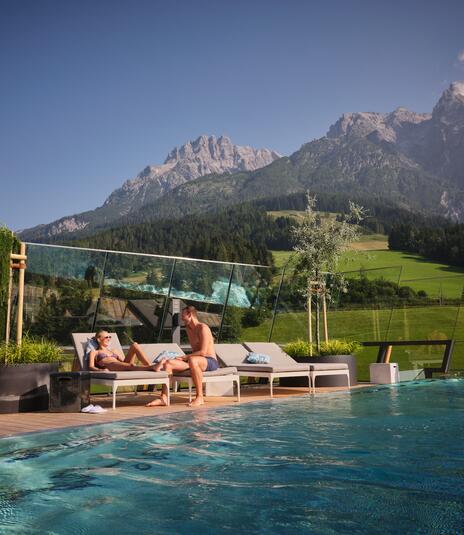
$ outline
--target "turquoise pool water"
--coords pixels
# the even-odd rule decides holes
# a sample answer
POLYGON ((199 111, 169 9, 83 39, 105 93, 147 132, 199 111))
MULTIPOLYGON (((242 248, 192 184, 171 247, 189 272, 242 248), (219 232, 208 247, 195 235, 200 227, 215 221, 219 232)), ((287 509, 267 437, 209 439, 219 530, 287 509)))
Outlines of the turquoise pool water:
POLYGON ((464 380, 432 381, 339 394, 264 402, 208 411, 202 410, 174 415, 0 440, 0 533, 96 534, 223 533, 366 533, 462 533, 464 522, 464 380))

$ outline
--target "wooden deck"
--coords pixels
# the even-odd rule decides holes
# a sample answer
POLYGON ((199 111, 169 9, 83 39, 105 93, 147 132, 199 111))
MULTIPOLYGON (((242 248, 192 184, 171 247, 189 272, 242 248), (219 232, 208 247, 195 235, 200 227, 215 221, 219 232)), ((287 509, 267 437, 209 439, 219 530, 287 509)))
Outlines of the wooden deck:
MULTIPOLYGON (((150 393, 139 392, 136 396, 132 393, 118 395, 116 411, 111 409, 111 398, 106 395, 93 395, 91 400, 92 404, 98 404, 109 410, 105 413, 99 414, 32 412, 28 413, 0 414, 0 438, 41 431, 55 430, 70 427, 92 425, 146 417, 155 417, 185 411, 202 411, 214 408, 237 404, 235 397, 207 397, 205 405, 199 408, 193 408, 187 407, 188 393, 181 392, 171 395, 171 407, 159 407, 149 408, 144 405, 154 398, 154 394, 150 393)), ((259 387, 243 388, 241 394, 241 405, 248 403, 270 399, 268 385, 259 387)), ((294 388, 274 387, 274 399, 285 398, 295 396, 308 395, 308 388, 294 388)), ((318 388, 316 396, 338 391, 349 391, 344 387, 337 388, 318 388)), ((370 384, 363 384, 355 388, 361 388, 370 384)))

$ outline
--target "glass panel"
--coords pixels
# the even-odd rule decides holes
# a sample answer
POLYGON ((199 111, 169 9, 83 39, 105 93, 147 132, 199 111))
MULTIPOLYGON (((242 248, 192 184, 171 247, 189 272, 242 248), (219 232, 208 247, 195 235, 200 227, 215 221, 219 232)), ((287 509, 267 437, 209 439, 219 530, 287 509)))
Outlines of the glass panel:
MULTIPOLYGON (((185 305, 194 305, 199 314, 199 320, 207 324, 211 329, 214 337, 217 338, 220 329, 224 307, 227 297, 232 268, 232 264, 224 263, 204 262, 193 260, 182 259, 176 261, 171 288, 170 297, 181 299, 181 308, 185 305)), ((182 328, 181 335, 181 344, 188 344, 186 333, 182 328)))
POLYGON ((165 308, 174 263, 173 259, 140 255, 135 255, 120 253, 108 253, 106 262, 104 282, 101 298, 98 304, 97 327, 103 328, 117 332, 122 343, 128 344, 135 340, 141 343, 155 341, 160 337, 164 317, 168 312, 165 308))
POLYGON ((308 318, 304 288, 305 280, 295 268, 294 258, 292 256, 284 269, 283 274, 275 277, 274 284, 281 284, 278 302, 276 307, 271 339, 275 342, 282 344, 299 339, 308 340, 308 318))
POLYGON ((25 331, 33 335, 45 336, 51 338, 64 345, 71 344, 70 332, 89 331, 94 321, 95 307, 99 294, 101 280, 103 273, 104 253, 85 250, 61 247, 50 247, 31 243, 27 247, 27 267, 25 275, 26 284, 24 309, 25 331))
POLYGON ((273 269, 266 267, 235 265, 225 317, 220 339, 221 342, 253 341, 268 341, 276 295, 278 287, 274 284, 273 269))

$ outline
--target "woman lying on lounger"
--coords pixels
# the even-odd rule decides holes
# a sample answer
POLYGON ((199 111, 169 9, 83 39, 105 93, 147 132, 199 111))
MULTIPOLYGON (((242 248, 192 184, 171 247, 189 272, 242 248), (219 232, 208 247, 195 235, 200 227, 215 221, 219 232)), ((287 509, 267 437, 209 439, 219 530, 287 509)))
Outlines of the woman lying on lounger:
POLYGON ((89 358, 89 370, 129 371, 155 371, 155 366, 152 365, 137 343, 132 344, 126 356, 108 348, 111 342, 111 336, 106 330, 101 330, 96 333, 95 338, 98 345, 98 349, 90 351, 89 358), (136 356, 145 366, 136 366, 134 363, 136 356))

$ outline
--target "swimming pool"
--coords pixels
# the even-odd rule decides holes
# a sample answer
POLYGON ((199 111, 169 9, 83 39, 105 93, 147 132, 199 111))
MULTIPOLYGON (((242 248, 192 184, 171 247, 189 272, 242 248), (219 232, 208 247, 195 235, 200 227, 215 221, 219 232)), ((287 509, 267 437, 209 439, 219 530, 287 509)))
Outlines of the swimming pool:
POLYGON ((455 533, 464 527, 464 380, 431 381, 336 394, 255 403, 213 410, 199 410, 181 414, 4 439, 0 441, 0 533, 112 534, 199 533, 455 533))

